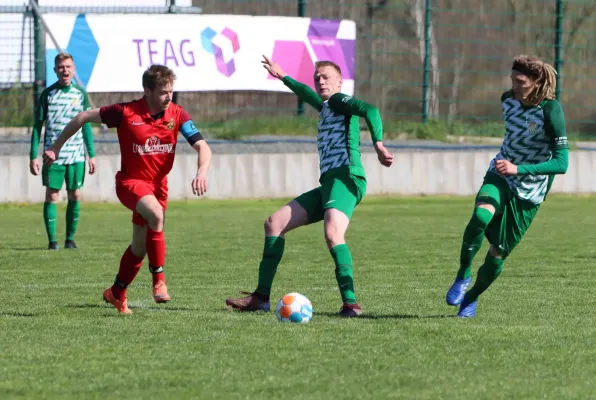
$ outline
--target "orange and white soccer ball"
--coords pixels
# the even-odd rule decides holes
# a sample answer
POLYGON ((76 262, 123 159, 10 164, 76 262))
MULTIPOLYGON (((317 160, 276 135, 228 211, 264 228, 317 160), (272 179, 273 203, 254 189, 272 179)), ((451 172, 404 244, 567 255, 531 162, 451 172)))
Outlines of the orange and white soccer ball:
POLYGON ((276 313, 277 318, 280 322, 307 323, 312 319, 313 311, 312 305, 309 299, 302 294, 293 292, 285 295, 277 302, 276 313))

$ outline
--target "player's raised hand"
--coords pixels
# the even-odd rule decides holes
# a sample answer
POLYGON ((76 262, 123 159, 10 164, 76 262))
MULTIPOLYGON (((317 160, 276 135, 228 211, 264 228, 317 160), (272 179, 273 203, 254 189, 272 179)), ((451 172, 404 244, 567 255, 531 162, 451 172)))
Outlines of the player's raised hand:
POLYGON ((377 142, 375 145, 375 149, 377 153, 379 162, 384 166, 386 167, 390 167, 393 163, 394 159, 394 154, 390 153, 384 146, 381 142, 377 142))
POLYGON ((200 196, 206 193, 207 189, 207 177, 201 174, 197 174, 195 178, 194 178, 192 182, 192 186, 193 194, 200 196))
POLYGON ((263 66, 270 74, 272 76, 278 79, 283 79, 286 75, 282 69, 277 62, 270 60, 267 56, 263 55, 264 60, 262 62, 263 66))
POLYGON ((88 162, 89 170, 89 174, 92 175, 95 173, 96 169, 96 161, 94 157, 90 158, 89 158, 88 162))
POLYGON ((517 175, 518 171, 518 170, 517 166, 506 160, 497 160, 495 163, 495 167, 499 173, 500 174, 504 176, 517 175))
POLYGON ((53 149, 53 147, 51 147, 45 151, 44 152, 42 157, 43 159, 44 164, 48 165, 49 166, 58 158, 59 152, 59 151, 53 149))
POLYGON ((38 159, 33 159, 35 160, 30 160, 30 166, 29 164, 31 174, 35 175, 35 176, 39 175, 40 169, 40 164, 38 159))

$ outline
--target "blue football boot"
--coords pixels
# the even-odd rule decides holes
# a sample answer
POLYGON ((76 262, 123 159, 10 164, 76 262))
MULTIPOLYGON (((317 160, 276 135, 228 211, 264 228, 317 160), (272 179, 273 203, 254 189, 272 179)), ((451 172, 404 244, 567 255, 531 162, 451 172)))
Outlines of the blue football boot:
POLYGON ((448 291, 446 295, 446 301, 448 305, 455 306, 459 305, 463 300, 465 293, 467 289, 470 285, 472 281, 471 277, 461 279, 456 279, 448 291))

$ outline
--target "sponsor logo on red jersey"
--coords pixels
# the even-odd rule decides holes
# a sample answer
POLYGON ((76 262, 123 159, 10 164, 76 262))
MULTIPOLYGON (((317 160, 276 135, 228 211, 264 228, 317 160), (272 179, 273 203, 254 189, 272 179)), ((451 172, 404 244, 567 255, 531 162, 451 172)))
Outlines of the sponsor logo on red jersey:
POLYGON ((160 139, 154 136, 147 139, 145 145, 140 145, 133 142, 133 153, 137 153, 141 155, 149 155, 162 154, 173 153, 174 144, 161 144, 160 139))

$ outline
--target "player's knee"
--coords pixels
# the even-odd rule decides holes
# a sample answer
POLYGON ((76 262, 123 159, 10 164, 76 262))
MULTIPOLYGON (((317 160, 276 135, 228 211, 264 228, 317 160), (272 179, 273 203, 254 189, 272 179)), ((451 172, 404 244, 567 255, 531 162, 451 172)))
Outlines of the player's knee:
POLYGON ((270 216, 265 220, 264 225, 264 229, 266 236, 277 236, 281 234, 282 233, 282 229, 281 225, 275 216, 270 216))
POLYGON ((345 243, 345 239, 344 235, 335 225, 331 224, 326 224, 324 231, 325 235, 325 239, 329 248, 335 247, 336 245, 345 243))
POLYGON ((472 221, 475 226, 485 229, 490 222, 494 214, 494 207, 490 205, 486 205, 489 207, 484 207, 481 205, 476 207, 475 206, 472 217, 472 221))
POLYGON ((503 259, 506 257, 504 255, 496 246, 492 245, 491 245, 489 250, 489 254, 493 257, 503 259))
POLYGON ((163 230, 164 218, 163 210, 159 209, 161 210, 153 212, 148 216, 147 221, 148 225, 151 230, 155 231, 159 231, 163 230))
POLYGON ((68 191, 68 200, 71 201, 79 201, 81 196, 81 193, 79 189, 77 189, 73 191, 68 191))
POLYGON ((59 200, 59 192, 55 190, 47 190, 46 193, 45 200, 46 202, 55 203, 59 200))

